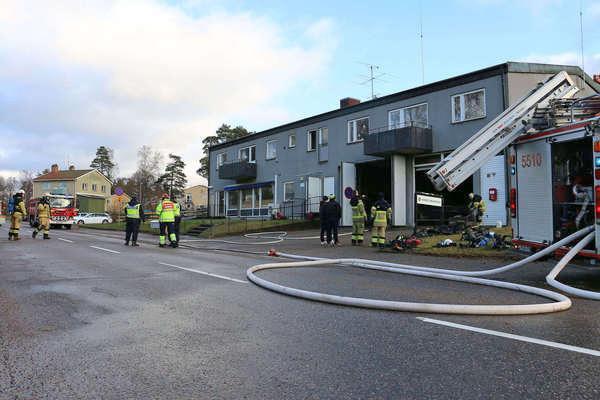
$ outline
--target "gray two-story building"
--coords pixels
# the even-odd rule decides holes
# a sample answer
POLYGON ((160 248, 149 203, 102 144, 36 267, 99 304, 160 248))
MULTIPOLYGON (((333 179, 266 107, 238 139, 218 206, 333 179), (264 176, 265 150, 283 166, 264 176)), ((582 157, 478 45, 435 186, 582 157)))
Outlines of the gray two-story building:
MULTIPOLYGON (((414 192, 434 192, 425 172, 513 103, 524 96, 540 82, 562 70, 567 71, 581 90, 578 97, 600 92, 600 86, 578 67, 541 64, 507 62, 499 65, 363 102, 350 98, 342 99, 338 109, 266 130, 243 138, 210 147, 209 209, 212 216, 243 217, 264 217, 276 212, 288 216, 292 214, 317 212, 319 199, 324 195, 335 194, 342 204, 344 226, 352 224, 349 200, 343 195, 348 188, 356 189, 374 201, 378 192, 383 192, 392 205, 394 226, 411 225, 415 222, 414 192)), ((482 193, 486 199, 489 189, 497 189, 496 201, 488 201, 488 209, 484 218, 486 224, 506 223, 506 166, 504 154, 499 154, 455 191, 443 193, 446 206, 464 205, 469 192, 482 193)))

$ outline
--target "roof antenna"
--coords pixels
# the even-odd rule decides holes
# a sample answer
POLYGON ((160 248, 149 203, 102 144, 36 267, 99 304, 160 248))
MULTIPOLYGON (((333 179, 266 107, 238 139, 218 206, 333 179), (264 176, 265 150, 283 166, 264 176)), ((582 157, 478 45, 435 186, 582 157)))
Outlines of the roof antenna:
POLYGON ((583 21, 583 0, 580 0, 580 8, 579 12, 580 20, 580 35, 581 55, 581 68, 585 74, 585 70, 584 49, 584 42, 583 21))
POLYGON ((423 31, 423 17, 422 0, 419 3, 419 14, 420 48, 420 57, 421 65, 422 83, 424 86, 425 82, 425 77, 424 56, 424 52, 423 31))
POLYGON ((388 74, 384 73, 380 73, 376 75, 376 71, 380 69, 380 66, 367 63, 359 62, 369 68, 370 75, 368 76, 360 75, 366 79, 362 82, 357 83, 363 85, 370 82, 371 90, 371 99, 377 98, 377 95, 374 90, 374 81, 377 80, 384 82, 387 82, 380 78, 388 74))

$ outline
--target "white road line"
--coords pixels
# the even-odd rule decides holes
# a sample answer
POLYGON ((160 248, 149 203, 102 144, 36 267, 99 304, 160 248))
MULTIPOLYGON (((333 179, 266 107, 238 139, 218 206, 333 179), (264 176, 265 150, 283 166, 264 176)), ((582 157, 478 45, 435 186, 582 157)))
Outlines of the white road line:
POLYGON ((474 332, 496 336, 541 345, 556 348, 600 357, 600 351, 550 341, 512 334, 465 325, 439 320, 421 317, 417 317, 417 319, 426 322, 474 332))
POLYGON ((61 238, 56 238, 59 240, 69 243, 75 243, 72 241, 67 239, 61 238))
POLYGON ((121 253, 118 251, 108 249, 100 247, 90 245, 89 247, 100 250, 112 253, 119 254, 121 253))
POLYGON ((216 274, 201 271, 189 268, 187 268, 171 264, 160 262, 159 263, 159 264, 188 271, 217 278, 223 279, 239 283, 248 283, 248 281, 241 280, 224 276, 216 274))

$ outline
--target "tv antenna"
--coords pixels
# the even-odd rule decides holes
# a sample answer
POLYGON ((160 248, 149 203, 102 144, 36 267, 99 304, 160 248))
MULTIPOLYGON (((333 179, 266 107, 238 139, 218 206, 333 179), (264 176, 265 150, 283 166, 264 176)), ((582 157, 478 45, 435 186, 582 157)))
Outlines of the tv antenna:
POLYGON ((423 13, 422 0, 419 3, 419 26, 420 48, 420 55, 421 67, 422 83, 424 86, 425 82, 425 77, 424 56, 424 52, 423 29, 423 13))
POLYGON ((580 8, 579 12, 580 22, 580 43, 581 49, 580 47, 581 55, 581 68, 584 72, 585 73, 584 50, 584 41, 583 20, 583 0, 580 0, 580 8))
POLYGON ((377 96, 374 90, 374 80, 378 80, 386 82, 380 78, 386 75, 386 73, 376 73, 380 68, 380 66, 372 64, 366 63, 360 63, 366 66, 369 70, 369 77, 362 75, 360 76, 367 79, 359 83, 359 84, 363 85, 369 83, 371 88, 371 99, 375 99, 377 96))

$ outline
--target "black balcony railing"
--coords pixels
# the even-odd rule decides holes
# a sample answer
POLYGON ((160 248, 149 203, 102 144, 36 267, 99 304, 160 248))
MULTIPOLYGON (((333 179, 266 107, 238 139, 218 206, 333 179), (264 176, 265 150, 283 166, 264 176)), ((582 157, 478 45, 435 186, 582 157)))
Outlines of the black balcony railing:
POLYGON ((257 175, 257 168, 256 163, 243 160, 239 160, 237 161, 229 162, 224 164, 219 167, 218 174, 220 179, 225 179, 234 180, 238 181, 243 180, 255 179, 257 175))
POLYGON ((410 122, 412 123, 377 128, 370 130, 368 135, 364 139, 364 152, 367 155, 382 156, 393 154, 417 154, 431 152, 433 147, 432 144, 432 126, 417 122, 410 122))

